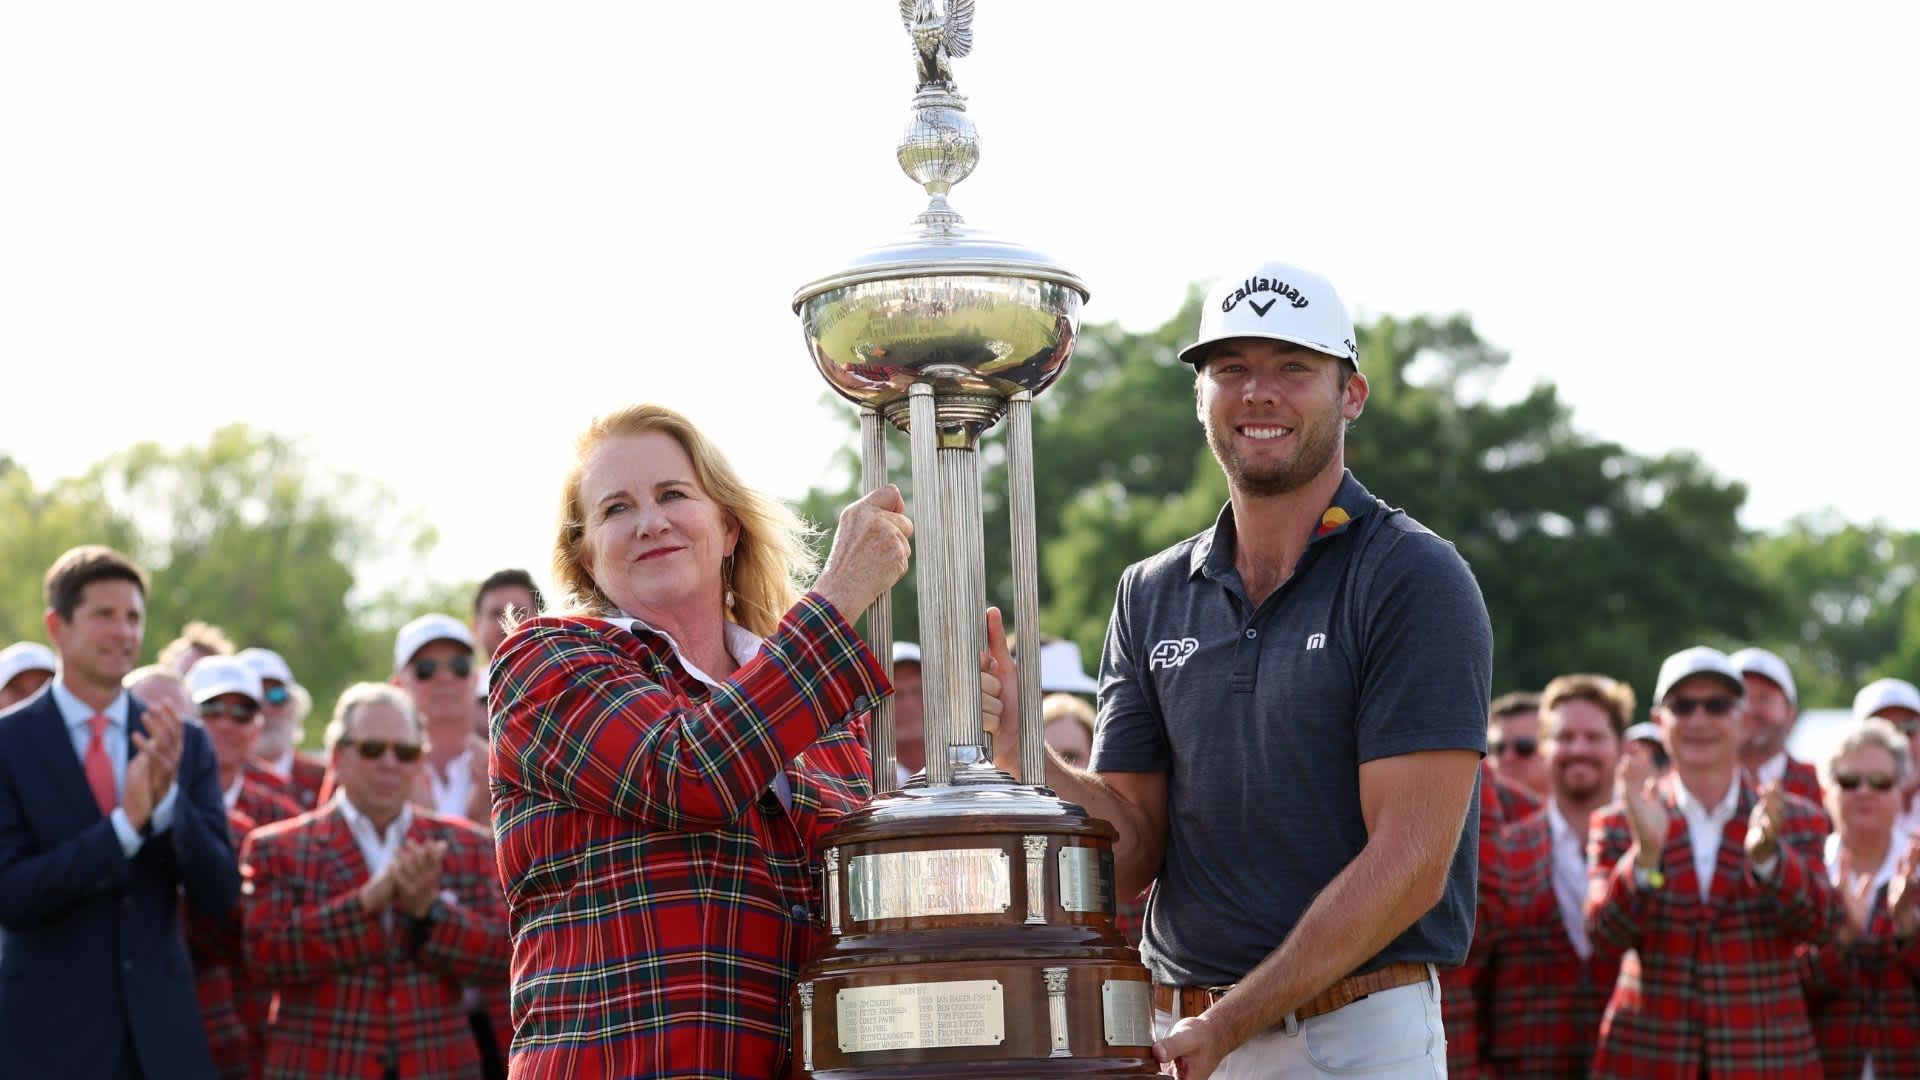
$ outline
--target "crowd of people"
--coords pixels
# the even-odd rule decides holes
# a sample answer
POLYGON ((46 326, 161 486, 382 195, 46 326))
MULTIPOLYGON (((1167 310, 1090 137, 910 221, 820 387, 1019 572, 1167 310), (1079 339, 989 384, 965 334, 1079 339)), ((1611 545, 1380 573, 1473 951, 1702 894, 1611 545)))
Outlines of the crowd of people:
MULTIPOLYGON (((672 410, 647 404, 595 419, 562 479, 549 604, 524 570, 496 572, 478 587, 468 619, 429 613, 397 631, 387 678, 350 685, 335 702, 318 756, 298 746, 312 700, 287 655, 194 622, 141 667, 148 575, 100 545, 65 552, 44 576, 46 639, 0 649, 0 1060, 9 1074, 90 1077, 777 1077, 794 1068, 788 999, 822 925, 822 837, 875 793, 867 730, 874 703, 893 695, 898 784, 926 769, 919 648, 901 641, 883 664, 851 624, 907 570, 913 527, 898 489, 885 484, 846 507, 823 566, 791 511, 744 484, 709 437, 672 410)), ((1070 641, 1037 641, 1048 788, 1113 824, 1117 916, 1153 977, 1153 1056, 1180 1077, 1920 1077, 1920 690, 1893 678, 1860 689, 1851 726, 1826 762, 1796 762, 1785 751, 1799 703, 1789 667, 1766 650, 1681 649, 1660 667, 1647 720, 1623 680, 1576 672, 1491 702, 1492 630, 1473 574, 1450 544, 1368 492, 1344 465, 1345 436, 1369 396, 1349 314, 1324 277, 1274 262, 1246 268, 1205 298, 1199 338, 1179 354, 1194 370, 1196 414, 1230 491, 1214 527, 1129 567, 1094 679, 1070 641)), ((997 765, 1018 772, 1017 645, 984 609, 980 717, 997 765)))

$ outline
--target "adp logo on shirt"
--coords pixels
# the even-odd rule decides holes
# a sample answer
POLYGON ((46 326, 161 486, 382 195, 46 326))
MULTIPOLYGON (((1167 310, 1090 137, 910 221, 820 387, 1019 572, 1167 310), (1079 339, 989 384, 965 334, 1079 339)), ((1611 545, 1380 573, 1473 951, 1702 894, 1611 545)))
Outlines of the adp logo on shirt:
POLYGON ((1196 650, 1198 645, 1197 639, 1190 637, 1176 639, 1163 639, 1155 644, 1149 654, 1149 671, 1161 668, 1176 668, 1184 664, 1196 650))

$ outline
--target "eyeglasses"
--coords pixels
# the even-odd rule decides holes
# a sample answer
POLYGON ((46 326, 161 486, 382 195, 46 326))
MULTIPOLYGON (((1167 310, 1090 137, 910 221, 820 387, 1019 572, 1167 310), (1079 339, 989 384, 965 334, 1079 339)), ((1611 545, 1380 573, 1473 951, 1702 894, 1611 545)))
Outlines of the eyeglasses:
POLYGON ((1895 786, 1895 777, 1885 773, 1875 773, 1864 775, 1853 773, 1839 773, 1834 775, 1834 782, 1844 791, 1853 791, 1858 789, 1863 782, 1875 791, 1882 792, 1890 791, 1895 786))
MULTIPOLYGON (((422 682, 430 680, 441 667, 442 661, 432 658, 424 658, 413 661, 411 667, 414 677, 422 682)), ((455 678, 464 678, 473 672, 473 662, 470 656, 457 655, 444 662, 455 678)))
POLYGON ((390 748, 396 761, 403 764, 411 763, 420 759, 424 748, 419 743, 402 743, 383 740, 371 740, 341 739, 341 744, 353 747, 361 758, 371 761, 379 760, 390 748))
POLYGON ((249 703, 243 703, 211 701, 198 706, 197 711, 202 720, 215 719, 228 719, 238 724, 252 724, 258 716, 258 707, 249 703))
POLYGON ((264 699, 266 704, 276 706, 286 704, 291 698, 290 692, 283 686, 274 686, 264 689, 264 699))
POLYGON ((1700 698, 1681 696, 1672 696, 1667 701, 1664 706, 1677 717, 1690 717, 1697 708, 1703 708, 1708 715, 1718 717, 1725 716, 1733 710, 1737 702, 1735 698, 1727 696, 1712 696, 1700 698))
POLYGON ((1496 757, 1504 756, 1510 749, 1514 756, 1523 759, 1532 757, 1539 749, 1538 739, 1522 736, 1509 740, 1494 740, 1489 745, 1489 752, 1496 757))

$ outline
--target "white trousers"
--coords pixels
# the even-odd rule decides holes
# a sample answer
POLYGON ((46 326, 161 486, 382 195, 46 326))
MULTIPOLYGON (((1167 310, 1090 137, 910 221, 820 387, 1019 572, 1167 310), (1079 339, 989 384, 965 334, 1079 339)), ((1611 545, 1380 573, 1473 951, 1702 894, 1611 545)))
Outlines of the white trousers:
MULTIPOLYGON (((1428 980, 1377 992, 1334 1011, 1298 1023, 1291 1015, 1280 1025, 1249 1040, 1225 1058, 1213 1076, 1216 1080, 1293 1080, 1297 1078, 1369 1077, 1378 1080, 1443 1080, 1447 1075, 1445 1034, 1440 1009, 1440 989, 1437 974, 1430 966, 1428 980)), ((1164 1038, 1176 1021, 1171 1014, 1155 1010, 1155 1038, 1164 1038)))

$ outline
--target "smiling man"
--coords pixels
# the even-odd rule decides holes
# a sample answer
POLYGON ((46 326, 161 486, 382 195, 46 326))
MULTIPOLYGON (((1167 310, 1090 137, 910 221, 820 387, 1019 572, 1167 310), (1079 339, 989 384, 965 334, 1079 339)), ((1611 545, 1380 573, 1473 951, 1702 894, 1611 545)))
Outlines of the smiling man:
POLYGON ((1195 368, 1197 417, 1228 481, 1229 499, 1213 528, 1129 568, 1122 580, 1102 662, 1099 722, 1089 774, 1050 756, 1048 785, 1116 826, 1117 894, 1131 897, 1152 880, 1142 953, 1155 979, 1157 1054, 1187 1078, 1352 1075, 1385 1078, 1444 1075, 1446 1056, 1435 967, 1461 964, 1472 932, 1476 857, 1477 806, 1472 799, 1486 732, 1492 637, 1482 597, 1468 567, 1450 544, 1369 493, 1343 466, 1346 429, 1368 401, 1352 324, 1338 295, 1322 276, 1270 263, 1213 290, 1204 303, 1199 340, 1180 355, 1195 368))

